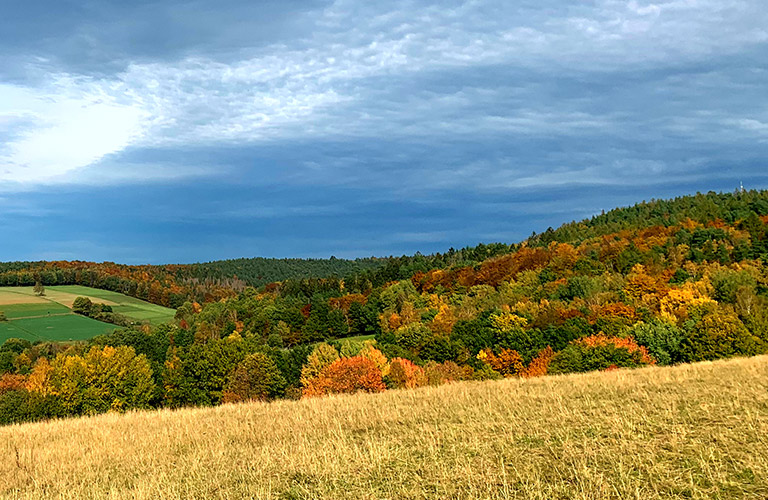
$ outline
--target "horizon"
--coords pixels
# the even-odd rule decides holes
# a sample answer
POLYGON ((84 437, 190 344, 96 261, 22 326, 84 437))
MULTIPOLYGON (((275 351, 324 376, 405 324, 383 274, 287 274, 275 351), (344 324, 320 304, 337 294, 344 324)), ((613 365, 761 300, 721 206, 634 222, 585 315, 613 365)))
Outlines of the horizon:
POLYGON ((37 6, 9 6, 0 23, 0 222, 4 230, 0 261, 78 260, 136 265, 203 262, 243 258, 361 258, 434 253, 485 243, 518 243, 535 233, 645 200, 669 198, 701 192, 768 188, 768 107, 763 104, 768 78, 768 12, 759 1, 599 1, 578 6, 559 0, 519 5, 496 0, 362 4, 346 1, 265 2, 184 0, 131 2, 44 1, 37 6))

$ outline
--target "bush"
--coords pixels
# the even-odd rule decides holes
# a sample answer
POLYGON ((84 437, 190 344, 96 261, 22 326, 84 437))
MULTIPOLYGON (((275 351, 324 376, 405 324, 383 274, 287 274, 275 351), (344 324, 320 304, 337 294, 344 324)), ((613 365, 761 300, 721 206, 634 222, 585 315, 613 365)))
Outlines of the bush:
POLYGON ((376 392, 383 392, 386 388, 382 376, 381 371, 372 360, 361 356, 342 358, 335 361, 323 370, 319 376, 307 381, 303 392, 304 396, 318 396, 337 393, 376 392))
POLYGON ((446 361, 442 363, 438 363, 431 361, 424 366, 424 371, 428 385, 438 385, 463 380, 468 380, 473 379, 474 371, 470 366, 461 366, 452 361, 446 361))
POLYGON ((611 337, 599 334, 574 341, 563 350, 554 355, 548 369, 549 373, 555 374, 559 373, 582 372, 597 370, 603 370, 614 367, 635 367, 656 363, 645 347, 639 345, 630 337, 623 338, 611 337))
POLYGON ((26 389, 19 389, 0 394, 0 425, 36 421, 64 416, 65 414, 62 408, 58 397, 51 395, 43 395, 25 390, 26 389))
POLYGON ((651 356, 655 358, 660 365, 668 365, 680 361, 681 357, 680 348, 681 343, 685 336, 685 332, 673 324, 662 320, 654 320, 647 323, 640 322, 636 324, 629 330, 629 334, 641 345, 646 347, 651 356))

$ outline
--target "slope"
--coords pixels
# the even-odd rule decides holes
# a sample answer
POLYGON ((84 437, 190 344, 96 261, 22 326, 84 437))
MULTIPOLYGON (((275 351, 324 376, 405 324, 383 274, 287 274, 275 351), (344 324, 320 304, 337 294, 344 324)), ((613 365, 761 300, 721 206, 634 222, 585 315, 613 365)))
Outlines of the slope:
POLYGON ((206 498, 482 498, 561 499, 767 498, 768 490, 768 356, 754 358, 522 380, 459 383, 426 389, 258 404, 228 405, 216 408, 117 414, 0 428, 0 498, 206 498))

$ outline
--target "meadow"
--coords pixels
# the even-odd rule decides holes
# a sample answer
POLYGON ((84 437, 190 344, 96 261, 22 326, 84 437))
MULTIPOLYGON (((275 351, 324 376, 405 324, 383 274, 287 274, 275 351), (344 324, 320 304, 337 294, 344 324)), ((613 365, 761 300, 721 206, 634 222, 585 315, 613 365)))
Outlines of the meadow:
POLYGON ((60 498, 207 499, 241 498, 308 499, 352 498, 403 499, 429 498, 550 499, 765 499, 768 492, 768 356, 684 365, 486 382, 464 382, 422 389, 192 409, 137 412, 0 427, 0 497, 24 499, 60 498))
POLYGON ((79 296, 89 297, 93 302, 103 303, 111 306, 114 311, 139 321, 149 321, 156 324, 172 320, 175 311, 171 309, 149 303, 117 293, 81 286, 52 286, 46 288, 44 297, 35 296, 32 287, 0 287, 0 311, 3 311, 9 321, 0 323, 0 344, 9 338, 22 338, 33 342, 38 340, 63 341, 85 340, 115 330, 115 325, 76 315, 71 310, 73 301, 79 296))

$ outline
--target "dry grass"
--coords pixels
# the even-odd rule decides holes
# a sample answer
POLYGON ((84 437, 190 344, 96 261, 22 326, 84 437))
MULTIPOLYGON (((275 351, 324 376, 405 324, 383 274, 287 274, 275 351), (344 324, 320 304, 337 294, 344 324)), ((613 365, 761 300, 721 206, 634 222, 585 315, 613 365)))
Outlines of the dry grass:
POLYGON ((412 391, 200 409, 136 413, 0 428, 0 498, 208 498, 505 498, 555 499, 768 498, 768 356, 685 366, 534 379, 460 384, 412 391))
POLYGON ((37 296, 34 292, 33 287, 2 287, 0 290, 0 306, 20 304, 46 304, 52 302, 60 304, 71 309, 73 306, 74 300, 80 296, 86 296, 94 302, 112 306, 117 306, 118 304, 109 300, 86 295, 82 295, 58 290, 46 289, 44 296, 37 296))
POLYGON ((0 306, 14 305, 19 304, 45 304, 49 302, 45 299, 32 294, 27 294, 0 288, 0 306))

